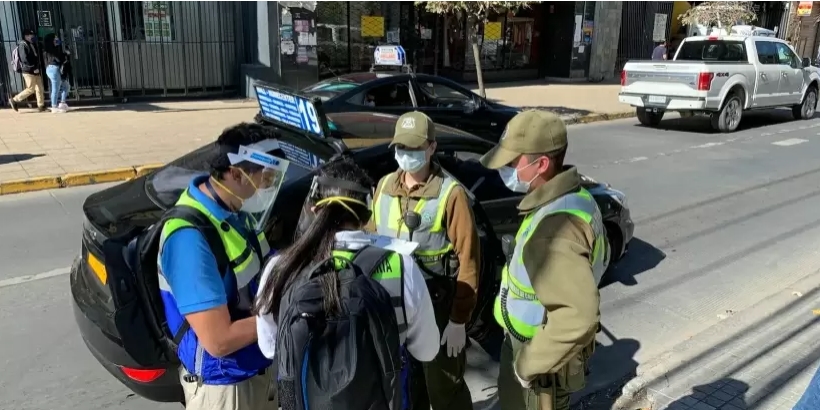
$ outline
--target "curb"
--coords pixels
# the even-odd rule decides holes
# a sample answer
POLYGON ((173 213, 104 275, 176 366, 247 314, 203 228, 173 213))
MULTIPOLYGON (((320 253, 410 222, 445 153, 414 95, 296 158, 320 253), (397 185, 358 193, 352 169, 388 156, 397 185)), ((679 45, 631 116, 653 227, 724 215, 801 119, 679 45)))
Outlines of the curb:
POLYGON ((604 121, 608 121, 628 118, 632 118, 636 116, 636 112, 634 110, 626 112, 606 113, 594 113, 576 117, 572 117, 564 120, 566 125, 585 124, 604 121))
POLYGON ((25 179, 6 181, 0 182, 0 195, 5 195, 80 186, 113 182, 125 181, 145 175, 163 166, 163 164, 151 164, 139 166, 128 167, 106 170, 75 173, 70 173, 59 176, 36 177, 25 179))
MULTIPOLYGON (((147 165, 119 168, 107 170, 76 173, 70 173, 58 176, 46 176, 0 182, 0 195, 5 195, 88 185, 122 181, 126 181, 130 179, 143 176, 165 164, 147 164, 147 165)), ((607 113, 596 113, 564 119, 565 125, 584 124, 636 117, 635 111, 629 112, 607 113)))

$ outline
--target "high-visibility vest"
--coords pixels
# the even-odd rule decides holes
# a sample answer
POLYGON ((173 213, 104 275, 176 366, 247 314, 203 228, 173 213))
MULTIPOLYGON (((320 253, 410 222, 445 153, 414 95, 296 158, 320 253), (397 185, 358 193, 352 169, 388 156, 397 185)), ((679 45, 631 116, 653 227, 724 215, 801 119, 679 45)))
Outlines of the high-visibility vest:
POLYGON ((513 255, 502 273, 501 289, 495 301, 494 314, 497 322, 511 335, 521 341, 526 341, 532 338, 537 330, 545 321, 545 308, 538 299, 532 286, 523 258, 523 250, 532 233, 545 217, 558 213, 567 213, 575 216, 592 226, 595 238, 590 260, 595 283, 599 282, 607 268, 610 255, 609 246, 601 213, 593 197, 588 191, 582 189, 578 192, 566 194, 525 217, 516 235, 513 255))
MULTIPOLYGON (((408 324, 405 319, 404 302, 402 298, 403 276, 403 265, 401 255, 395 252, 391 252, 371 277, 386 289, 391 298, 391 302, 395 312, 397 319, 400 340, 405 340, 408 324)), ((353 260, 355 256, 355 251, 339 249, 331 251, 334 257, 345 259, 349 261, 353 260)), ((336 269, 343 269, 341 261, 336 261, 336 269)))
MULTIPOLYGON (((252 297, 249 284, 261 271, 262 261, 251 245, 230 223, 218 221, 205 206, 191 196, 186 189, 175 205, 183 205, 195 208, 207 216, 216 227, 223 242, 229 262, 230 274, 235 275, 239 298, 234 307, 250 316, 252 297)), ((213 379, 224 380, 229 373, 235 381, 240 381, 256 374, 259 369, 246 371, 235 367, 237 360, 227 360, 211 357, 197 341, 194 352, 183 351, 189 347, 193 348, 193 344, 184 343, 180 345, 179 355, 188 370, 207 382, 213 379), (186 360, 193 356, 193 360, 186 360)), ((165 223, 160 237, 159 254, 157 260, 160 290, 167 305, 169 299, 175 303, 172 291, 162 271, 161 261, 164 242, 172 234, 182 228, 191 227, 190 223, 181 219, 170 219, 165 223)), ((248 234, 256 234, 262 258, 271 251, 263 232, 255 232, 254 222, 250 215, 245 226, 248 234)), ((166 315, 179 315, 175 305, 165 307, 166 315)), ((189 328, 188 333, 194 333, 189 328)), ((177 332, 176 328, 170 331, 177 332)))
MULTIPOLYGON (((421 217, 421 224, 413 233, 413 242, 417 242, 419 246, 414 253, 416 260, 425 267, 427 271, 440 275, 445 275, 443 256, 454 249, 448 238, 444 223, 446 208, 449 196, 458 183, 455 179, 445 174, 441 187, 440 195, 436 198, 420 198, 414 209, 421 217)), ((406 240, 410 240, 409 229, 404 225, 400 197, 390 195, 384 192, 384 188, 391 178, 395 178, 396 174, 390 174, 382 180, 379 188, 380 194, 373 203, 373 216, 378 234, 406 240)), ((430 279, 428 273, 424 272, 425 279, 430 279)))

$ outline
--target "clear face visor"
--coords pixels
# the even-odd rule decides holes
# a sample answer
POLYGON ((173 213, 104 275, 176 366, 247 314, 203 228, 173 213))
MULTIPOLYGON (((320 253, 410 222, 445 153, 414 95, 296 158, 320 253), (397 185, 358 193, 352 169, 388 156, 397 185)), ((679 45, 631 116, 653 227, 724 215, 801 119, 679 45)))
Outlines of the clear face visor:
POLYGON ((280 190, 289 166, 289 160, 268 154, 268 152, 280 149, 278 142, 274 140, 266 140, 247 146, 240 146, 237 154, 227 153, 231 166, 247 161, 263 167, 261 174, 257 171, 252 175, 245 175, 256 188, 254 195, 244 201, 241 210, 253 218, 255 225, 255 229, 260 230, 269 216, 280 190))

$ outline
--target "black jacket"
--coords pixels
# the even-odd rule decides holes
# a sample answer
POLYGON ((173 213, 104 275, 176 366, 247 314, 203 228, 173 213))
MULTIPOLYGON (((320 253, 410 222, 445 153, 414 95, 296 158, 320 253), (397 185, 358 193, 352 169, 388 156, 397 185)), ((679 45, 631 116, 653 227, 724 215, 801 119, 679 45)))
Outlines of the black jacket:
POLYGON ((25 40, 19 41, 18 48, 17 47, 20 62, 23 73, 30 74, 34 74, 34 71, 39 69, 39 59, 36 45, 29 43, 25 40))

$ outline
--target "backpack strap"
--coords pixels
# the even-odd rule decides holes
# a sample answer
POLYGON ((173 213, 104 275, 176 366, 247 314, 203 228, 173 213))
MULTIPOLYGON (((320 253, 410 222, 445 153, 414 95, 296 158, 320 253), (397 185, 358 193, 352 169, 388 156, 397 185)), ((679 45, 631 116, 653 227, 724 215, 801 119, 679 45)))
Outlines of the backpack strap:
POLYGON ((359 267, 362 273, 368 276, 372 276, 380 265, 384 262, 391 253, 390 251, 373 246, 365 246, 356 253, 352 261, 355 266, 359 267))
MULTIPOLYGON (((176 205, 167 211, 160 222, 162 227, 166 221, 172 219, 181 219, 193 225, 188 229, 197 229, 205 238, 217 262, 217 267, 221 277, 224 278, 230 268, 230 262, 223 242, 219 233, 218 229, 210 219, 198 209, 185 205, 176 205)), ((183 322, 173 337, 174 344, 178 346, 184 336, 190 328, 189 322, 183 317, 183 322)))

